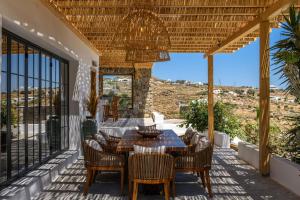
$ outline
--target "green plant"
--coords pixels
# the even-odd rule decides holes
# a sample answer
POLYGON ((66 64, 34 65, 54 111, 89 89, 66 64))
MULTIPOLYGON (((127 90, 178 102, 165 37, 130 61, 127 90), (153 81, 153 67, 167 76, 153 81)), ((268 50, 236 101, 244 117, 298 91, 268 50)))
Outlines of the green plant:
POLYGON ((208 123, 208 109, 207 102, 201 101, 191 101, 185 113, 182 113, 185 120, 184 121, 180 126, 183 127, 183 126, 188 127, 190 126, 194 128, 198 131, 205 131, 203 130, 207 129, 208 123))
POLYGON ((256 95, 255 94, 255 90, 253 89, 248 89, 247 91, 247 95, 252 96, 256 95))
MULTIPOLYGON (((286 91, 298 98, 300 97, 300 12, 297 12, 294 6, 291 6, 289 12, 289 16, 283 16, 286 22, 281 25, 284 31, 281 35, 285 38, 279 41, 270 49, 275 52, 273 54, 274 65, 276 65, 276 74, 280 74, 283 81, 287 86, 286 91)), ((286 141, 284 145, 287 153, 292 160, 299 163, 300 158, 299 154, 300 150, 300 138, 299 134, 300 130, 300 117, 298 113, 298 116, 294 117, 295 124, 293 128, 286 133, 284 137, 286 141)), ((288 109, 288 107, 284 105, 284 109, 288 109)))
MULTIPOLYGON (((218 101, 214 106, 214 124, 215 130, 219 131, 224 132, 230 135, 231 138, 234 138, 236 136, 240 136, 242 133, 241 128, 240 130, 241 125, 238 119, 233 115, 232 110, 233 109, 232 105, 223 103, 218 101)), ((181 127, 186 126, 184 127, 188 127, 190 126, 194 128, 198 131, 204 131, 208 126, 208 107, 207 102, 201 101, 192 101, 189 105, 187 110, 183 115, 184 121, 181 125, 181 127)))
POLYGON ((129 104, 129 98, 128 94, 121 94, 119 103, 120 107, 120 110, 126 110, 128 108, 129 104))
POLYGON ((240 136, 242 132, 240 128, 241 126, 240 122, 237 117, 233 115, 232 110, 233 110, 233 106, 229 104, 226 104, 222 102, 218 101, 214 106, 214 124, 215 130, 219 131, 224 132, 230 135, 231 138, 233 138, 237 136, 240 136))
POLYGON ((294 123, 294 128, 286 132, 284 136, 285 142, 284 148, 286 152, 285 157, 289 157, 293 161, 300 164, 300 116, 295 116, 297 117, 291 117, 291 119, 294 123))
POLYGON ((56 116, 57 115, 59 115, 60 111, 60 96, 58 92, 57 94, 55 94, 53 98, 53 103, 56 116))
POLYGON ((239 95, 240 95, 240 96, 244 94, 244 91, 241 89, 235 89, 234 92, 239 95))
POLYGON ((86 102, 87 109, 93 118, 95 118, 97 112, 97 108, 99 100, 99 97, 97 97, 96 92, 92 91, 91 90, 89 98, 86 102))
MULTIPOLYGON (((2 101, 1 106, 1 126, 6 126, 7 124, 8 117, 7 108, 7 103, 6 101, 2 101)), ((17 121, 17 112, 15 107, 12 103, 11 107, 10 116, 11 123, 12 125, 16 125, 17 121)))

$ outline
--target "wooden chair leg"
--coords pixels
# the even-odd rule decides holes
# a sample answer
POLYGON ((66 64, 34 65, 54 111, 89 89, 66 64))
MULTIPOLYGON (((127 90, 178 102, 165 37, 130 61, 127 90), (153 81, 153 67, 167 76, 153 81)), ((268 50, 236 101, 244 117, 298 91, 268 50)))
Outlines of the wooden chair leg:
POLYGON ((90 186, 93 185, 91 184, 95 182, 96 170, 92 170, 92 173, 90 182, 90 186))
POLYGON ((204 190, 206 186, 204 176, 204 172, 200 172, 200 176, 201 178, 202 184, 204 188, 204 190))
POLYGON ((89 186, 91 186, 94 181, 95 174, 95 170, 91 170, 91 177, 89 182, 89 186))
POLYGON ((121 169, 120 173, 121 171, 121 193, 123 196, 124 192, 124 169, 121 169))
POLYGON ((133 191, 132 200, 137 200, 138 192, 138 182, 137 184, 134 180, 133 187, 133 191))
POLYGON ((207 189, 208 189, 209 197, 212 197, 212 193, 210 179, 209 170, 205 170, 205 174, 207 189))
POLYGON ((95 183, 96 175, 97 177, 98 172, 99 171, 95 170, 93 175, 93 179, 92 182, 95 183))
POLYGON ((166 183, 164 183, 164 190, 165 196, 165 200, 169 200, 170 198, 170 183, 168 182, 166 183))
POLYGON ((174 199, 176 195, 176 190, 175 181, 174 179, 172 182, 172 195, 174 199))
POLYGON ((88 191, 89 187, 90 179, 91 179, 91 175, 92 171, 88 169, 87 170, 86 181, 84 187, 84 195, 86 195, 88 191))
POLYGON ((128 179, 128 198, 131 199, 132 195, 132 181, 131 183, 130 179, 128 179))

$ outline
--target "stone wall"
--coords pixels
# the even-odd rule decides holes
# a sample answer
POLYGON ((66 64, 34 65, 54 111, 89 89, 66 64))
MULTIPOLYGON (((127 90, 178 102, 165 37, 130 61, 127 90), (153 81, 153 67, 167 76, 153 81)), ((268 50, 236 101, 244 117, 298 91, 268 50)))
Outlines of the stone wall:
POLYGON ((149 117, 153 110, 153 101, 151 85, 152 84, 151 77, 151 68, 135 68, 137 69, 131 68, 100 68, 100 76, 99 81, 100 85, 99 90, 100 97, 103 93, 103 75, 132 75, 133 79, 133 88, 132 86, 133 92, 133 108, 126 111, 120 111, 120 116, 123 117, 139 118, 142 117, 149 117))

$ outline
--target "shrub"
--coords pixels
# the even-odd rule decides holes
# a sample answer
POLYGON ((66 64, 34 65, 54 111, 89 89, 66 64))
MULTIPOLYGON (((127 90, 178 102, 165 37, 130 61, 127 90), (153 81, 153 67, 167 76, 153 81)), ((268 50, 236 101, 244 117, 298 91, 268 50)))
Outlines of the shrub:
MULTIPOLYGON (((238 119, 233 115, 232 110, 232 106, 218 101, 214 106, 214 124, 215 130, 219 131, 224 132, 230 135, 231 138, 234 138, 235 136, 239 136, 243 133, 241 130, 241 125, 238 119)), ((190 126, 194 128, 198 131, 204 131, 208 126, 208 106, 207 102, 201 101, 192 101, 189 105, 187 112, 184 113, 184 118, 185 120, 181 126, 189 127, 190 126)))
POLYGON ((249 96, 254 96, 255 94, 255 90, 253 89, 249 89, 248 88, 247 93, 249 96))
POLYGON ((240 95, 240 96, 244 94, 244 91, 241 89, 235 89, 234 92, 239 95, 240 95))
MULTIPOLYGON (((6 101, 2 101, 1 108, 1 124, 2 126, 6 126, 7 124, 8 116, 9 118, 7 111, 7 103, 6 101)), ((15 105, 12 104, 11 107, 10 115, 11 125, 16 125, 17 121, 17 113, 15 105)))
POLYGON ((198 131, 204 131, 208 126, 208 109, 207 102, 201 101, 191 101, 185 113, 183 113, 183 118, 186 120, 179 126, 183 127, 183 126, 187 127, 191 126, 192 127, 198 131))

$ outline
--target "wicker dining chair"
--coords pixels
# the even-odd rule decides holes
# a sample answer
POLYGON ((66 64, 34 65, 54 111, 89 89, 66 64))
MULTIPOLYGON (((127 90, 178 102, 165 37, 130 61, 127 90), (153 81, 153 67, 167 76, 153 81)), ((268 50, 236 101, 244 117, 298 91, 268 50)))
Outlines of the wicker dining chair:
MULTIPOLYGON (((129 171, 128 172, 129 180, 128 184, 129 188, 129 198, 132 193, 132 199, 135 200, 137 199, 138 191, 138 184, 164 184, 165 200, 169 200, 170 196, 170 184, 174 182, 174 160, 172 156, 168 154, 152 153, 137 153, 130 156, 128 160, 128 167, 129 171), (132 183, 133 185, 133 194, 132 191, 132 183)), ((174 196, 175 187, 174 189, 175 184, 172 184, 173 190, 173 194, 174 196)))
POLYGON ((192 172, 192 173, 196 172, 200 175, 204 189, 206 186, 210 197, 212 197, 212 193, 210 179, 209 171, 211 170, 212 157, 213 151, 213 147, 210 143, 205 148, 198 151, 197 150, 197 146, 195 152, 184 154, 186 155, 178 156, 175 160, 175 172, 192 172))
POLYGON ((118 112, 118 108, 120 97, 116 96, 113 96, 112 98, 111 105, 104 105, 104 115, 103 120, 105 121, 109 119, 110 118, 112 118, 114 122, 115 121, 119 120, 118 119, 119 114, 118 112))
POLYGON ((84 163, 87 170, 87 175, 86 182, 84 186, 84 194, 87 194, 88 190, 94 179, 94 177, 97 171, 116 171, 120 172, 121 176, 121 183, 120 181, 121 188, 121 192, 123 195, 124 187, 124 174, 125 160, 124 156, 105 152, 96 149, 89 145, 86 141, 82 141, 82 144, 84 156, 84 163))
POLYGON ((193 139, 194 134, 198 133, 192 128, 190 126, 186 131, 184 135, 179 136, 186 145, 190 145, 191 141, 192 137, 193 139))
POLYGON ((109 135, 109 134, 102 130, 99 130, 99 132, 103 137, 107 143, 112 144, 117 144, 121 141, 121 137, 109 135))

